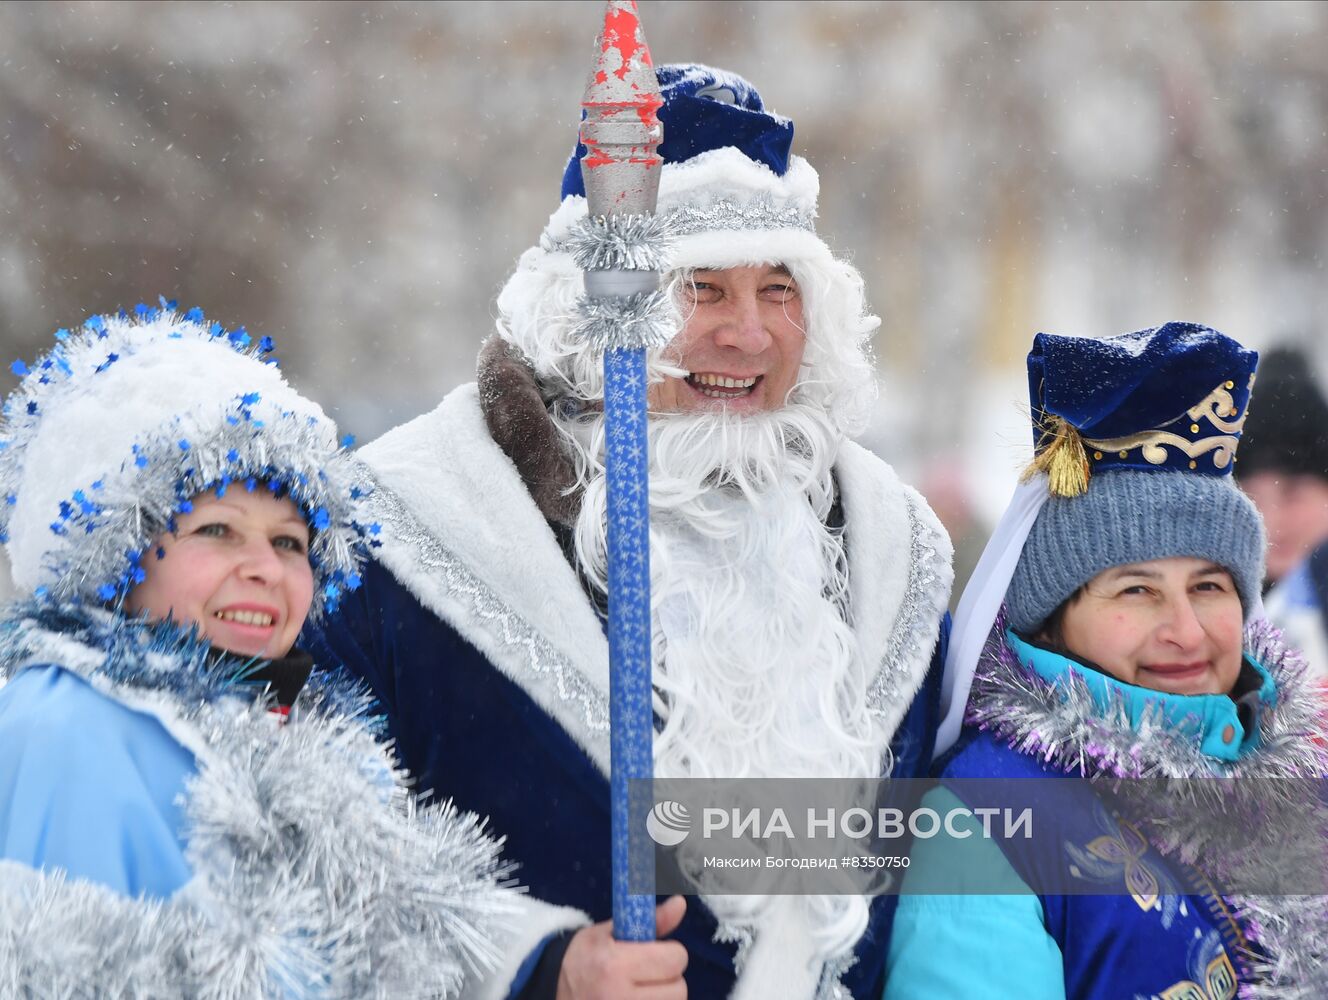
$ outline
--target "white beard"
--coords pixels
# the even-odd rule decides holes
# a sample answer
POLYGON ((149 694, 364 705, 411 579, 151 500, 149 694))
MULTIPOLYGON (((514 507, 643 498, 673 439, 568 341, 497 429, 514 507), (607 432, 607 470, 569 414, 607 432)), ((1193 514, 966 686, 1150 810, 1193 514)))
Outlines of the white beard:
MULTIPOLYGON (((869 674, 848 621, 848 584, 842 537, 824 524, 835 497, 831 470, 843 437, 819 406, 793 403, 771 413, 739 418, 725 413, 652 416, 649 425, 652 600, 655 708, 666 724, 654 741, 655 774, 662 778, 876 778, 884 772, 887 738, 866 708, 869 674)), ((795 908, 811 934, 815 966, 848 953, 867 926, 867 899, 852 895, 780 897, 752 896, 704 897, 725 931, 760 941, 764 915, 795 908)), ((605 496, 602 414, 593 413, 558 421, 575 447, 584 495, 576 529, 577 558, 590 583, 603 591, 606 579, 605 496)))

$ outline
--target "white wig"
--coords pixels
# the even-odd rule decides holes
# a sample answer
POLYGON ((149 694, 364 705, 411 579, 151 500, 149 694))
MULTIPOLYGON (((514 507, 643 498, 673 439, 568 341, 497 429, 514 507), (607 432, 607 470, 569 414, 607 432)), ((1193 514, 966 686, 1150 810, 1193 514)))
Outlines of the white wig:
MULTIPOLYGON (((852 437, 864 430, 877 392, 869 341, 880 320, 867 311, 862 277, 852 265, 835 257, 813 229, 819 184, 815 170, 803 159, 794 155, 782 176, 733 147, 722 147, 662 167, 657 211, 678 235, 670 258, 670 279, 675 283, 693 270, 776 264, 785 265, 801 290, 806 337, 802 371, 791 400, 822 405, 839 431, 852 437)), ((497 298, 499 334, 525 354, 548 393, 589 402, 603 397, 601 361, 598 352, 573 336, 583 278, 567 247, 576 225, 588 215, 586 198, 570 194, 551 217, 538 245, 526 251, 497 298)), ((652 382, 672 372, 667 347, 649 353, 648 364, 652 382)), ((683 321, 680 310, 675 317, 679 331, 683 321)))

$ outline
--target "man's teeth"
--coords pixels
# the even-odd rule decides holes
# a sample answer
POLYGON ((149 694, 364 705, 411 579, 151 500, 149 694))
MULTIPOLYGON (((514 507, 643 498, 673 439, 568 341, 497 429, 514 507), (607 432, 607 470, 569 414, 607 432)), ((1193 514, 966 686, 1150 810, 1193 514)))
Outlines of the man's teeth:
POLYGON ((270 626, 273 621, 272 616, 266 613, 239 610, 231 611, 216 611, 215 617, 224 621, 232 621, 242 624, 260 626, 270 626))
POLYGON ((694 373, 689 378, 694 387, 705 395, 715 397, 730 397, 736 393, 713 391, 718 389, 741 390, 748 390, 757 383, 758 377, 739 378, 737 379, 720 375, 707 373, 694 373))
POLYGON ((694 381, 700 384, 722 387, 735 388, 749 388, 757 381, 756 377, 736 379, 708 373, 696 373, 691 376, 694 381))

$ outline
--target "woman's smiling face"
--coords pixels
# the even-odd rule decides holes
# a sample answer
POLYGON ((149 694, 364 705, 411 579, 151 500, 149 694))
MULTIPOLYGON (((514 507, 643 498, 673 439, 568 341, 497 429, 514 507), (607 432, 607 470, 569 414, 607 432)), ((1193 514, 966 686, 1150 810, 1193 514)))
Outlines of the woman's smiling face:
POLYGON ((145 614, 152 620, 170 619, 184 625, 195 624, 214 646, 242 655, 276 659, 290 651, 309 611, 313 595, 313 575, 308 555, 311 530, 293 501, 259 490, 250 492, 232 487, 222 498, 210 492, 194 497, 192 510, 176 517, 176 531, 161 534, 142 561, 147 578, 130 592, 126 607, 132 614, 145 614))
POLYGON ((1228 694, 1236 683, 1243 657, 1243 610, 1231 573, 1219 566, 1199 558, 1174 557, 1112 567, 1096 576, 1065 606, 1060 628, 1062 645, 1072 654, 1093 663, 1124 683, 1173 694, 1228 694))

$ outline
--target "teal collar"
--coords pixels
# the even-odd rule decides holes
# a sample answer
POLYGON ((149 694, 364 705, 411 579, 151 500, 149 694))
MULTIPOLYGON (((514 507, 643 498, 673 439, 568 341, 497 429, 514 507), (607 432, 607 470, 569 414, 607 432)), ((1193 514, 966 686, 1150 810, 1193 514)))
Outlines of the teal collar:
POLYGON ((1010 630, 1005 631, 1006 640, 1022 664, 1054 687, 1063 687, 1073 676, 1082 681, 1100 711, 1106 713, 1119 704, 1127 710, 1131 726, 1138 726, 1146 714, 1160 713, 1168 727, 1193 739, 1203 753, 1223 761, 1234 761, 1260 744, 1259 717, 1263 710, 1276 704, 1276 683, 1264 666, 1248 655, 1244 659, 1242 678, 1250 671, 1249 690, 1235 700, 1229 695, 1179 695, 1155 691, 1119 681, 1097 670, 1088 668, 1062 654, 1043 649, 1022 640, 1010 630))

